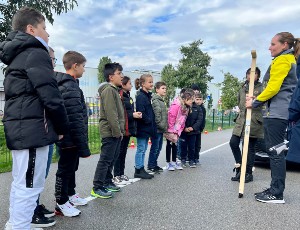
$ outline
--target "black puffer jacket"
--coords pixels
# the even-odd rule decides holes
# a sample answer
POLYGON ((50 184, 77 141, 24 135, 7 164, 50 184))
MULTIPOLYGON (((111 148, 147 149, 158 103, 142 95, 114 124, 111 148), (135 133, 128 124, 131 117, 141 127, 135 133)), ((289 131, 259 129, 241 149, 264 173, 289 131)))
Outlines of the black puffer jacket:
POLYGON ((193 129, 193 131, 189 132, 184 132, 188 135, 199 134, 200 132, 201 127, 203 119, 203 112, 200 106, 196 105, 196 103, 193 103, 192 108, 191 106, 190 111, 187 117, 185 124, 185 128, 192 127, 193 129))
POLYGON ((65 73, 61 73, 57 72, 55 75, 60 91, 64 100, 64 104, 67 111, 68 118, 69 122, 69 131, 64 137, 64 138, 57 143, 61 148, 77 147, 79 152, 79 156, 83 157, 87 157, 91 155, 88 145, 88 121, 87 110, 82 90, 79 87, 79 82, 70 75, 65 73))
POLYGON ((18 150, 42 147, 53 143, 58 140, 58 134, 63 134, 67 132, 68 124, 65 107, 60 93, 58 89, 57 83, 53 76, 53 67, 47 50, 42 43, 33 36, 22 32, 16 31, 10 33, 5 41, 0 44, 0 58, 3 63, 8 65, 5 74, 4 86, 5 96, 5 107, 3 120, 5 132, 7 147, 13 150, 18 150))
POLYGON ((135 136, 136 134, 136 121, 133 116, 134 110, 134 104, 133 100, 130 96, 130 92, 125 92, 122 90, 120 90, 121 99, 122 99, 124 106, 124 112, 126 113, 125 117, 127 120, 127 122, 125 118, 125 134, 127 136, 135 136))

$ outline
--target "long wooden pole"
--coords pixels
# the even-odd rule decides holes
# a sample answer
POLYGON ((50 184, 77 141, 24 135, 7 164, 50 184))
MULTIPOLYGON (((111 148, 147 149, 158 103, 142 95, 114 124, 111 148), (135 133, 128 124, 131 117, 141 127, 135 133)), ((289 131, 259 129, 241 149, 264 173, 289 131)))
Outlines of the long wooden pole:
MULTIPOLYGON (((247 108, 245 126, 243 149, 242 154, 243 152, 242 160, 242 164, 240 177, 239 190, 239 196, 237 197, 241 198, 243 197, 245 181, 246 167, 247 163, 248 149, 249 144, 250 128, 252 112, 252 108, 247 108)), ((251 97, 253 96, 254 86, 254 82, 256 66, 256 51, 252 49, 251 53, 252 57, 251 67, 250 78, 249 91, 248 96, 251 97)))

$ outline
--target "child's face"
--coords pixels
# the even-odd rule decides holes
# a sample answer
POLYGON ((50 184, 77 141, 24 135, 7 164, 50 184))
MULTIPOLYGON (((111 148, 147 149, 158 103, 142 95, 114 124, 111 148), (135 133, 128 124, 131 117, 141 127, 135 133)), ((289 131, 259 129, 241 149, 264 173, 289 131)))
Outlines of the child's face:
POLYGON ((145 90, 150 91, 152 90, 153 86, 153 78, 151 77, 146 77, 145 81, 142 85, 145 90))
POLYGON ((123 85, 122 83, 122 88, 127 91, 131 91, 132 87, 131 81, 129 80, 126 85, 123 85))
POLYGON ((192 106, 194 100, 192 99, 194 98, 189 98, 191 99, 184 99, 184 104, 190 107, 192 106))
POLYGON ((164 97, 166 94, 167 90, 166 86, 162 85, 164 86, 162 86, 158 89, 156 89, 156 93, 160 96, 164 97))
POLYGON ((85 71, 85 62, 81 64, 77 64, 77 63, 73 65, 74 67, 74 73, 76 78, 81 78, 83 74, 85 71))
POLYGON ((36 37, 40 37, 41 38, 48 44, 48 39, 49 35, 46 30, 46 28, 45 21, 40 22, 42 23, 37 24, 37 26, 36 27, 31 25, 27 25, 26 33, 28 33, 36 37))
POLYGON ((203 103, 203 98, 195 98, 195 103, 198 105, 202 105, 203 103))
POLYGON ((122 71, 118 70, 116 70, 113 75, 111 75, 109 76, 110 80, 111 83, 118 87, 123 85, 122 84, 123 75, 122 71))

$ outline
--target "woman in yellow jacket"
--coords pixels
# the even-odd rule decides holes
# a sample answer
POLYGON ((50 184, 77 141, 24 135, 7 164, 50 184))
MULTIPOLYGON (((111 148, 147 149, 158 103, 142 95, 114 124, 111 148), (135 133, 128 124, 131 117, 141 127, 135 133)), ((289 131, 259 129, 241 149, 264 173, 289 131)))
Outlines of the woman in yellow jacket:
MULTIPOLYGON (((283 142, 284 140, 284 136, 288 123, 288 106, 297 83, 296 70, 296 61, 293 53, 293 49, 295 44, 295 37, 290 33, 286 32, 282 32, 275 35, 272 39, 269 49, 273 58, 272 62, 264 77, 263 82, 264 89, 260 95, 254 100, 247 98, 246 106, 255 108, 263 104, 264 104, 264 136, 267 149, 283 142)), ((283 194, 285 188, 286 168, 284 151, 279 154, 275 151, 267 151, 270 159, 271 176, 272 180, 269 188, 262 192, 255 193, 255 197, 257 201, 268 203, 284 203, 283 194)))

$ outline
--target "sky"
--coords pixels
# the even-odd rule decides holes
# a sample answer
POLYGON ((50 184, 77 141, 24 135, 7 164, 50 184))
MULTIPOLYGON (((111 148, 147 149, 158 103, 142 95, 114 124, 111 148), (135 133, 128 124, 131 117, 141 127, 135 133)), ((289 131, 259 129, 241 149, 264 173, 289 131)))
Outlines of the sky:
POLYGON ((285 31, 290 32, 296 37, 300 37, 300 3, 295 0, 274 0, 270 1, 262 0, 173 0, 78 0, 78 6, 73 10, 61 15, 55 15, 53 25, 47 22, 47 30, 50 35, 49 45, 54 48, 58 64, 62 64, 62 55, 69 50, 74 50, 83 54, 87 59, 86 66, 96 68, 101 57, 108 56, 112 61, 120 63, 126 71, 140 69, 161 71, 164 66, 171 63, 175 68, 182 56, 179 50, 181 46, 187 46, 193 41, 201 39, 203 43, 199 48, 206 53, 212 58, 208 73, 215 78, 211 82, 218 83, 223 81, 224 73, 228 72, 241 80, 245 77, 245 73, 251 64, 251 50, 257 50, 257 65, 263 73, 267 70, 272 58, 268 49, 272 38, 276 33, 285 31))

